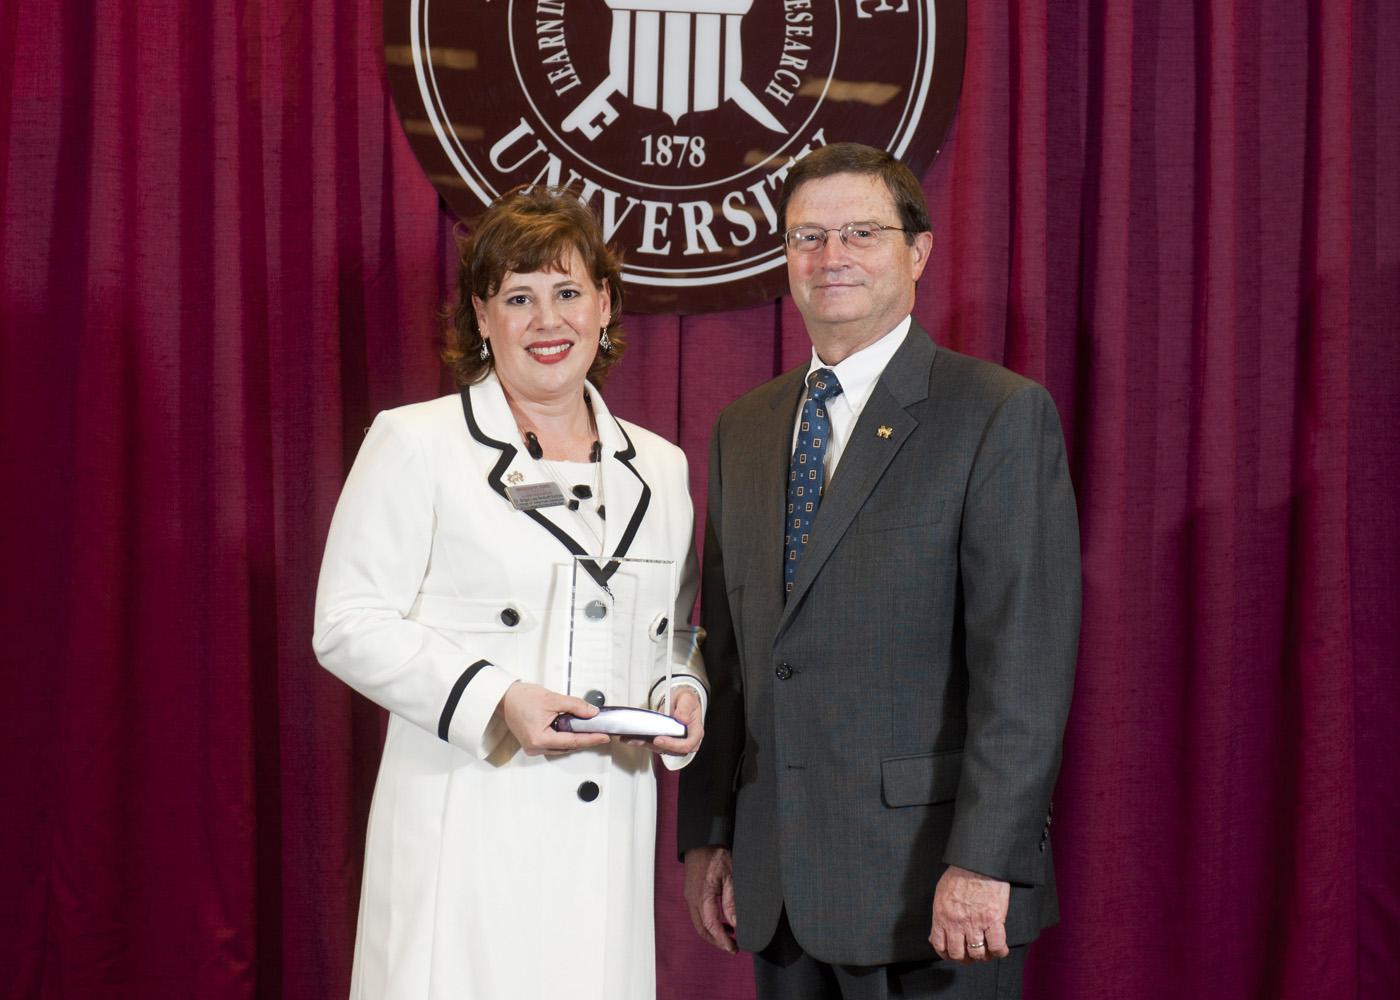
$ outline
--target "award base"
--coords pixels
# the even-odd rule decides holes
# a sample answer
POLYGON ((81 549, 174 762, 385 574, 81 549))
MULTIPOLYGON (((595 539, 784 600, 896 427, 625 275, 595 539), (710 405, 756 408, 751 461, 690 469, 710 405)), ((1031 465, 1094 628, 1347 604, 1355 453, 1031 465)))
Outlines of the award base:
POLYGON ((558 715, 551 726, 558 732, 601 733, 648 740, 660 736, 684 739, 688 731, 688 727, 673 717, 645 709, 619 706, 601 708, 596 716, 584 719, 568 714, 558 715))

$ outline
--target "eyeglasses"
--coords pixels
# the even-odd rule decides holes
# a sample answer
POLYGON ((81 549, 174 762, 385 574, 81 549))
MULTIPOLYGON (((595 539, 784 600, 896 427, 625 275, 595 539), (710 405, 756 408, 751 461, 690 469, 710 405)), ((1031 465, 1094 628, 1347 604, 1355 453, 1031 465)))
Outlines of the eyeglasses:
POLYGON ((875 246, 879 241, 880 232, 886 231, 907 232, 904 228, 883 225, 869 221, 853 221, 835 229, 825 229, 815 226, 798 226, 784 232, 784 243, 787 249, 804 253, 812 253, 821 250, 826 244, 829 233, 835 232, 839 234, 843 244, 850 249, 865 249, 875 246))

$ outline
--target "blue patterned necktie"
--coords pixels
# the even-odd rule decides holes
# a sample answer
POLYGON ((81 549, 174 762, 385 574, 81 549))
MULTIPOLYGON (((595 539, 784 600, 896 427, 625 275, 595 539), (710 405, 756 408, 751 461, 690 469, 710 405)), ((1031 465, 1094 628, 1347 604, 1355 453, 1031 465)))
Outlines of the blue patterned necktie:
POLYGON ((808 542, 812 523, 819 507, 824 488, 824 459, 827 449, 831 426, 826 407, 828 400, 840 395, 843 390, 834 372, 827 368, 819 368, 808 377, 808 395, 802 411, 796 446, 792 456, 787 493, 785 532, 785 595, 792 591, 799 563, 808 542))

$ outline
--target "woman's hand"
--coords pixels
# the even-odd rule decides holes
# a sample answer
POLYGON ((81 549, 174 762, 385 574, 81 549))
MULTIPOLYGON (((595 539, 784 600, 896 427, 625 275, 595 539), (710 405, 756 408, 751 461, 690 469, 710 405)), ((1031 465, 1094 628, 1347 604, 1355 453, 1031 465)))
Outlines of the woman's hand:
POLYGON ((559 755, 581 749, 607 744, 611 738, 606 734, 557 732, 551 726, 558 715, 566 713, 582 718, 588 718, 597 714, 597 708, 583 700, 561 694, 536 684, 516 680, 506 691, 501 702, 501 712, 507 726, 527 755, 559 755))
POLYGON ((687 726, 687 736, 683 739, 668 737, 657 737, 647 743, 654 752, 683 756, 693 752, 699 748, 704 734, 700 699, 692 687, 682 685, 678 685, 671 690, 671 716, 687 726))

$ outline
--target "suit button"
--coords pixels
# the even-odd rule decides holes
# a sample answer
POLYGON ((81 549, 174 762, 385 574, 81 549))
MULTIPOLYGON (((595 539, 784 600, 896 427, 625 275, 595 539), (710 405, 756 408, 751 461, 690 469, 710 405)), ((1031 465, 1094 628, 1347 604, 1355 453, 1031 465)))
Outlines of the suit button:
POLYGON ((606 618, 608 609, 606 605, 600 600, 593 600, 588 603, 584 609, 585 616, 590 620, 599 621, 606 618))
POLYGON ((515 608, 507 607, 500 612, 500 619, 502 623, 508 627, 514 627, 520 622, 520 614, 515 608))
POLYGON ((586 803, 594 801, 600 794, 599 786, 594 781, 584 781, 578 786, 577 793, 579 799, 586 803))
POLYGON ((775 670, 776 677, 780 680, 785 680, 790 679, 794 672, 792 667, 788 663, 784 662, 778 665, 775 670))
POLYGON ((595 689, 591 689, 583 696, 583 700, 599 708, 603 707, 606 701, 605 695, 602 691, 595 689))

